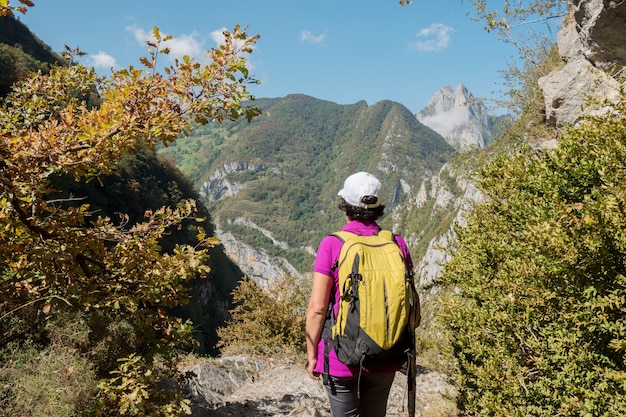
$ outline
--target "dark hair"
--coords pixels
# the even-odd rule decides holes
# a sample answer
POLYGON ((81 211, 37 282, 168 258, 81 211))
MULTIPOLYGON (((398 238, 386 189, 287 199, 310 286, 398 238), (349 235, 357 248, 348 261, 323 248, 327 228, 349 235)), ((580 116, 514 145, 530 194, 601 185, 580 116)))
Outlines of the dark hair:
POLYGON ((348 217, 352 220, 362 220, 360 221, 368 220, 375 221, 383 215, 385 206, 381 205, 375 208, 369 209, 364 208, 351 205, 345 201, 345 199, 341 198, 339 204, 339 209, 345 212, 348 217))

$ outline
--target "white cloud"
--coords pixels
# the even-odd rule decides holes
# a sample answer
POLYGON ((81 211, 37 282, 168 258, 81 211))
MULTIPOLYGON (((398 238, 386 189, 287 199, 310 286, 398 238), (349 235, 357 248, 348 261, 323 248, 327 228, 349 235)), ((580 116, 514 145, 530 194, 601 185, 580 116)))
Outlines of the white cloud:
POLYGON ((210 33, 212 39, 216 44, 220 45, 224 43, 225 39, 223 32, 227 30, 224 26, 221 29, 213 31, 210 33))
POLYGON ((201 41, 197 39, 197 33, 192 33, 192 34, 175 37, 163 44, 170 49, 170 58, 175 58, 180 59, 186 55, 199 59, 204 56, 204 49, 201 41))
MULTIPOLYGON (((194 33, 173 37, 161 45, 170 49, 169 57, 171 60, 180 59, 184 56, 187 55, 196 59, 202 59, 204 55, 204 49, 201 41, 198 37, 197 33, 193 32, 194 33)), ((137 26, 130 26, 125 29, 132 34, 134 38, 139 44, 144 45, 146 41, 154 39, 151 31, 149 32, 137 26)))
POLYGON ((325 35, 314 35, 312 32, 308 31, 301 31, 301 34, 300 39, 303 41, 314 43, 319 43, 323 41, 325 39, 325 35))
POLYGON ((421 39, 411 44, 411 48, 421 52, 428 51, 439 51, 448 47, 451 39, 450 38, 451 33, 455 31, 453 28, 440 23, 435 23, 427 27, 421 29, 416 36, 421 39))
POLYGON ((95 68, 104 68, 108 69, 116 67, 116 59, 110 55, 100 50, 97 54, 93 55, 88 55, 87 58, 88 62, 95 68))
POLYGON ((133 25, 134 26, 130 26, 126 27, 126 31, 132 34, 134 38, 139 44, 144 45, 146 41, 153 39, 152 33, 148 32, 141 28, 137 26, 133 25))
POLYGON ((469 108, 466 107, 462 108, 454 108, 448 111, 437 114, 420 119, 420 122, 427 126, 445 138, 449 137, 454 130, 459 126, 467 123, 470 117, 469 108))

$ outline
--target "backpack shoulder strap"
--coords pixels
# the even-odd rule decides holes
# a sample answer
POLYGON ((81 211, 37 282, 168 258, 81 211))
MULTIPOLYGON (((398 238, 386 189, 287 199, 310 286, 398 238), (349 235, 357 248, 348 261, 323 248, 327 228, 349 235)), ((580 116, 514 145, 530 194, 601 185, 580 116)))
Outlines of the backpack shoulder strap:
POLYGON ((378 236, 382 237, 388 240, 392 241, 397 244, 397 242, 395 238, 395 234, 394 234, 389 230, 383 229, 378 232, 378 236))
MULTIPOLYGON (((333 236, 340 240, 342 244, 345 244, 345 242, 357 235, 353 233, 345 231, 338 231, 333 233, 332 233, 328 236, 333 236)), ((339 260, 335 261, 331 268, 332 270, 336 270, 338 267, 338 261, 339 260)))
POLYGON ((352 237, 357 235, 353 234, 355 233, 344 231, 339 231, 332 233, 329 235, 337 237, 342 243, 344 243, 352 237))

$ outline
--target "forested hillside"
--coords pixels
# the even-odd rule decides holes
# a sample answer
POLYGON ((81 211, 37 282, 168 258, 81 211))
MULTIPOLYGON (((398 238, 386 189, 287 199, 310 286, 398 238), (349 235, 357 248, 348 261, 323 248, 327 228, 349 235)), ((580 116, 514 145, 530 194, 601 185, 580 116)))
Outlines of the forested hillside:
MULTIPOLYGON (((352 172, 367 170, 380 176, 385 189, 385 203, 390 213, 407 199, 425 179, 431 176, 457 152, 438 134, 423 125, 402 104, 384 101, 369 106, 363 101, 350 105, 341 105, 301 95, 291 95, 283 98, 255 100, 255 104, 263 113, 250 123, 243 121, 218 127, 209 125, 196 129, 190 137, 178 140, 175 145, 160 150, 160 154, 170 158, 193 179, 223 233, 232 233, 238 241, 264 250, 272 256, 286 257, 301 273, 310 272, 315 246, 325 234, 342 226, 343 219, 337 205, 336 194, 345 178, 352 172)), ((390 228, 394 223, 389 215, 384 223, 390 228)))
POLYGON ((25 76, 32 71, 39 71, 48 72, 51 64, 64 62, 64 58, 50 50, 48 46, 35 36, 22 24, 18 21, 12 18, 4 16, 0 16, 0 96, 5 96, 8 92, 11 85, 20 78, 25 76))

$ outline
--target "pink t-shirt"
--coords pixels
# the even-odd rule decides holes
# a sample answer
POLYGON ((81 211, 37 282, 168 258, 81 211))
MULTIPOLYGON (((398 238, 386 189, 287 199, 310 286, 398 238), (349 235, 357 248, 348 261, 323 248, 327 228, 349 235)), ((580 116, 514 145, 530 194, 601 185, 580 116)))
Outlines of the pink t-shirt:
MULTIPOLYGON (((333 266, 338 259, 342 245, 341 240, 333 236, 327 236, 320 242, 314 267, 314 271, 333 278, 334 282, 331 291, 334 291, 334 300, 339 300, 338 278, 337 271, 333 266)), ((332 349, 329 354, 329 374, 338 377, 342 377, 358 375, 359 370, 358 367, 350 367, 344 364, 337 359, 335 352, 332 349)), ((365 236, 377 234, 381 229, 379 225, 373 221, 351 221, 344 226, 342 230, 365 236)), ((412 271, 413 267, 412 260, 405 241, 402 237, 396 235, 396 240, 406 259, 408 268, 412 271)), ((315 371, 320 373, 324 373, 324 341, 320 338, 318 345, 318 358, 315 371)), ((335 315, 338 311, 337 301, 334 305, 335 315)), ((397 369, 389 369, 391 373, 397 369)))

